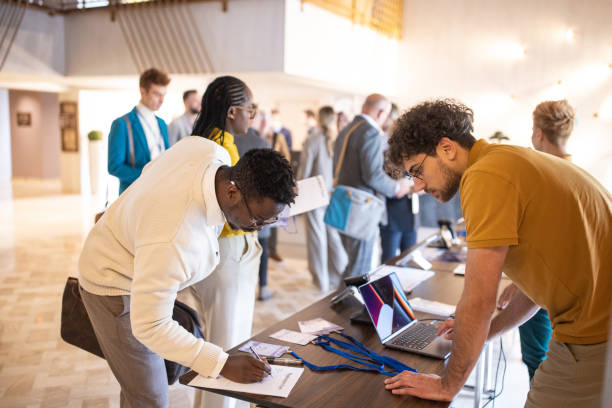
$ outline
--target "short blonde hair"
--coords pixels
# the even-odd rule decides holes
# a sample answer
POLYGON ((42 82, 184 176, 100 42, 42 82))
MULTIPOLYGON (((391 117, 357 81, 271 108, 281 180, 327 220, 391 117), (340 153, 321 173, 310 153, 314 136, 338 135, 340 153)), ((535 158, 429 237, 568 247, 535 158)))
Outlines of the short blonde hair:
POLYGON ((533 113, 534 126, 542 130, 549 142, 555 145, 559 145, 566 141, 573 131, 575 115, 574 110, 567 100, 560 100, 556 101, 546 101, 537 105, 533 113))

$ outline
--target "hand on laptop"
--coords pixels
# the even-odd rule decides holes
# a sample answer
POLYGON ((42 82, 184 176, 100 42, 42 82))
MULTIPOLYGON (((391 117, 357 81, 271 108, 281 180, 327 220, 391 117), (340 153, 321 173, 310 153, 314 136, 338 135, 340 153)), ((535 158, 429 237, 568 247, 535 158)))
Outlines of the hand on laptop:
POLYGON ((385 389, 389 390, 396 395, 410 395, 425 399, 444 401, 451 401, 454 395, 445 389, 444 385, 440 376, 433 374, 414 373, 409 371, 404 371, 394 377, 385 380, 385 389))
POLYGON ((449 340, 453 340, 454 336, 454 319, 450 318, 446 320, 439 326, 437 335, 439 336, 443 335, 445 339, 449 340))

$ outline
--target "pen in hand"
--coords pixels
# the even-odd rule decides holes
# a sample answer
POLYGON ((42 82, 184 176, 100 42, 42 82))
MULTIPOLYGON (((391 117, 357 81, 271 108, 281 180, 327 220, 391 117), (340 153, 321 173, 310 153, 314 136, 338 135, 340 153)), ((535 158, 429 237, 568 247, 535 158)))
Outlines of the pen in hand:
POLYGON ((272 376, 271 369, 271 368, 257 353, 253 348, 251 345, 249 348, 251 353, 255 358, 264 363, 265 367, 264 370, 268 375, 272 376))

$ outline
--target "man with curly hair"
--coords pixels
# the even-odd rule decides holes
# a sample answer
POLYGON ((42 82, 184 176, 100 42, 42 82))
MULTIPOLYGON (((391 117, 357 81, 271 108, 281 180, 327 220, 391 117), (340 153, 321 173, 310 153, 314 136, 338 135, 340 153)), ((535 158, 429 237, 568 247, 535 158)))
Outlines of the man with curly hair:
POLYGON ((79 261, 79 280, 82 298, 104 355, 121 388, 121 407, 168 407, 168 384, 164 359, 177 362, 192 369, 201 375, 215 378, 220 374, 233 381, 248 383, 259 382, 270 368, 259 360, 244 353, 229 355, 218 345, 195 337, 173 320, 173 308, 177 293, 209 276, 220 262, 219 235, 226 220, 233 229, 255 231, 276 220, 277 215, 295 199, 295 182, 291 166, 283 156, 268 149, 256 149, 246 153, 232 168, 228 151, 211 140, 193 136, 184 139, 145 167, 141 176, 109 208, 87 236, 79 261))
POLYGON ((453 350, 442 376, 404 372, 384 383, 395 394, 411 395, 427 399, 450 401, 460 390, 478 359, 485 342, 524 322, 536 313, 540 306, 548 310, 553 329, 547 357, 536 370, 525 407, 600 407, 612 285, 612 195, 589 174, 568 161, 526 148, 507 145, 490 145, 484 140, 477 141, 473 135, 473 111, 454 100, 438 100, 417 105, 399 118, 389 143, 391 161, 414 178, 415 188, 426 191, 441 201, 449 200, 459 189, 466 225, 468 251, 464 289, 453 320, 448 320, 440 327, 439 334, 453 339, 453 350), (493 317, 502 269, 521 290, 500 313, 493 317))

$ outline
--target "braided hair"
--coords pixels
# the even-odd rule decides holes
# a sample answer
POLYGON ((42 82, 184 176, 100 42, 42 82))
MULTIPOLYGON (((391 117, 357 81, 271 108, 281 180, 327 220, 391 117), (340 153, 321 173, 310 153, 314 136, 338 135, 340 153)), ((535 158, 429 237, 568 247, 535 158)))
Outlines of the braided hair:
POLYGON ((212 140, 218 139, 220 144, 223 145, 228 110, 232 106, 238 106, 248 102, 247 88, 246 84, 238 78, 231 76, 221 76, 212 81, 207 87, 202 99, 201 110, 194 124, 192 135, 199 136, 212 140), (221 133, 217 135, 212 133, 215 128, 221 129, 221 133))

